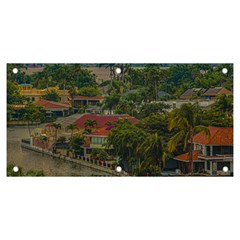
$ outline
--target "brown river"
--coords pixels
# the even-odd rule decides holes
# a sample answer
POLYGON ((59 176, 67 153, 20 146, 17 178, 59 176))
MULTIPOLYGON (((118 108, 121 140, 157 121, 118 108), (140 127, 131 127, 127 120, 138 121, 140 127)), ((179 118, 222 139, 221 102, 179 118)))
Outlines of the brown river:
MULTIPOLYGON (((69 162, 49 156, 43 155, 41 153, 37 153, 27 149, 21 148, 20 142, 22 138, 28 138, 29 134, 27 126, 16 126, 12 127, 7 127, 7 161, 13 163, 17 166, 22 168, 23 172, 25 173, 30 170, 43 170, 45 176, 104 176, 108 175, 107 174, 75 163, 69 162)), ((31 127, 32 131, 35 127, 31 127)))

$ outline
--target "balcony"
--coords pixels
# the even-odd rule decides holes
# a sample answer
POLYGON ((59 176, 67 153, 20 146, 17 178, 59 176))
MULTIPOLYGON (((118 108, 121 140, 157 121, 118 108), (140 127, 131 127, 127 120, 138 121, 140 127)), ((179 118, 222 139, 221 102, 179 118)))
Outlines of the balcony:
POLYGON ((233 160, 233 154, 229 154, 223 155, 221 154, 217 154, 213 156, 204 155, 200 154, 198 157, 199 159, 204 160, 233 160))

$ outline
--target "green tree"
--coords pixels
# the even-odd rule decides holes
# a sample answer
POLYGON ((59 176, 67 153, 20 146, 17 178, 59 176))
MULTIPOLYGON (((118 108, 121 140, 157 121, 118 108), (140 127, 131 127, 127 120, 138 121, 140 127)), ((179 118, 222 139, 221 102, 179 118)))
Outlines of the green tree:
POLYGON ((160 176, 161 172, 162 166, 165 162, 166 157, 166 153, 164 152, 163 143, 162 137, 156 132, 156 133, 148 135, 145 139, 143 143, 141 143, 137 149, 138 153, 142 154, 142 155, 144 158, 143 163, 142 161, 141 167, 145 167, 144 168, 151 166, 151 165, 156 166, 157 166, 159 174, 160 176))
POLYGON ((111 115, 113 112, 113 111, 118 104, 120 99, 120 95, 110 95, 106 97, 103 102, 103 109, 108 109, 111 115))
POLYGON ((7 64, 7 80, 14 81, 18 84, 25 83, 26 81, 26 73, 25 75, 26 66, 23 64, 7 64), (16 68, 18 69, 18 73, 17 74, 13 73, 13 69, 16 68))
POLYGON ((75 153, 73 154, 81 155, 82 157, 83 153, 83 149, 82 146, 85 142, 84 137, 79 135, 75 135, 71 138, 70 143, 70 149, 75 153))
POLYGON ((16 83, 8 80, 7 83, 7 104, 21 104, 23 103, 25 99, 20 93, 20 89, 16 83))
POLYGON ((50 90, 52 91, 47 91, 47 92, 44 96, 43 98, 46 100, 58 102, 60 101, 60 97, 56 91, 54 90, 50 90))
POLYGON ((78 90, 78 94, 84 96, 90 96, 88 97, 100 95, 100 91, 95 87, 89 86, 87 87, 83 87, 78 90))
POLYGON ((184 145, 184 152, 187 148, 188 143, 190 143, 189 155, 190 157, 190 171, 192 175, 193 173, 193 137, 196 133, 201 132, 205 134, 208 138, 210 135, 209 128, 198 124, 200 120, 199 118, 200 116, 201 111, 197 104, 193 104, 195 105, 189 104, 182 104, 180 108, 181 109, 174 109, 169 115, 169 129, 170 131, 177 127, 178 131, 174 136, 172 136, 168 143, 168 148, 170 152, 172 152, 176 150, 176 148, 181 141, 183 141, 184 145))
POLYGON ((104 161, 108 160, 109 156, 105 149, 102 149, 94 148, 91 154, 91 157, 95 159, 98 159, 104 161))
POLYGON ((139 111, 138 118, 144 118, 151 115, 153 113, 166 113, 167 111, 170 107, 169 105, 162 102, 154 102, 152 103, 146 103, 142 104, 139 111))
POLYGON ((116 123, 114 128, 112 128, 107 138, 108 146, 113 148, 114 154, 120 158, 120 162, 123 166, 126 171, 131 172, 133 171, 134 167, 135 166, 139 165, 141 160, 141 156, 138 155, 136 150, 138 145, 142 143, 144 140, 147 134, 141 129, 132 124, 127 120, 121 119, 116 123))
POLYGON ((84 124, 84 126, 86 129, 90 129, 90 130, 95 126, 96 128, 97 124, 97 121, 95 120, 87 119, 84 124))
POLYGON ((153 100, 157 101, 158 97, 158 85, 160 80, 159 75, 159 66, 151 64, 150 65, 146 65, 145 70, 145 74, 146 84, 149 86, 152 98, 152 100, 153 100))
POLYGON ((39 124, 40 122, 44 122, 45 118, 45 116, 44 112, 45 112, 42 108, 42 107, 37 106, 31 103, 29 103, 24 107, 26 108, 22 109, 22 113, 20 113, 20 115, 22 114, 22 117, 23 121, 27 121, 29 133, 30 136, 31 134, 30 127, 30 123, 37 122, 39 124))
POLYGON ((201 115, 201 122, 200 120, 201 125, 208 126, 225 127, 233 127, 233 115, 228 115, 228 114, 218 110, 219 109, 213 108, 209 109, 211 110, 205 110, 201 115))
POLYGON ((224 94, 217 96, 217 101, 213 104, 212 108, 225 113, 229 116, 233 114, 233 96, 228 96, 224 94))
POLYGON ((135 112, 136 114, 136 103, 135 105, 134 101, 129 101, 125 99, 121 99, 116 107, 115 113, 120 114, 128 114, 132 116, 133 116, 135 112))
POLYGON ((78 130, 79 129, 77 125, 75 124, 69 124, 66 128, 67 132, 69 129, 71 132, 71 137, 70 138, 74 137, 73 136, 74 130, 78 130))
POLYGON ((149 134, 153 134, 157 133, 160 136, 162 136, 164 147, 165 148, 166 148, 166 144, 171 136, 173 136, 174 132, 169 132, 168 129, 168 114, 164 113, 159 114, 157 113, 153 113, 146 117, 144 118, 140 121, 136 123, 136 126, 140 128, 140 129, 144 129, 145 132, 149 134))

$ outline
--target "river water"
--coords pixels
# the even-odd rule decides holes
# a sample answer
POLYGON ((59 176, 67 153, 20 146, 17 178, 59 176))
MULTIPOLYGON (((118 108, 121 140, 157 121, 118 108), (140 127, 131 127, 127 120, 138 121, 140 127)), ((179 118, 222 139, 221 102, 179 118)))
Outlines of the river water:
MULTIPOLYGON (((7 127, 7 161, 13 163, 17 166, 22 168, 23 172, 25 173, 30 170, 43 170, 46 177, 47 176, 105 176, 109 174, 104 173, 75 163, 69 162, 49 156, 43 155, 27 149, 21 148, 20 142, 22 138, 28 138, 29 134, 27 126, 16 126, 12 127, 7 127)), ((36 127, 31 127, 32 131, 36 127)))

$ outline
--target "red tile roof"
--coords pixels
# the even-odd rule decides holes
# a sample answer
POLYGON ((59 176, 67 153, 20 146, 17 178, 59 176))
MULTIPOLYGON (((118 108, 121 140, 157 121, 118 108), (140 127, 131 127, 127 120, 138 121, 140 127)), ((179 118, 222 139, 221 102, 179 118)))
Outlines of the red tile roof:
POLYGON ((135 124, 138 120, 135 118, 128 115, 98 115, 90 114, 86 114, 82 116, 79 119, 74 122, 79 128, 84 128, 84 125, 87 119, 94 120, 96 120, 97 124, 96 128, 102 128, 107 126, 105 125, 109 122, 116 122, 120 119, 127 119, 133 124, 135 124))
POLYGON ((105 98, 102 96, 76 96, 75 95, 74 100, 101 100, 105 98))
MULTIPOLYGON (((189 153, 185 153, 174 157, 174 159, 181 161, 184 161, 189 162, 190 158, 190 154, 189 153)), ((198 158, 198 154, 199 155, 201 151, 197 150, 194 150, 193 153, 193 161, 195 161, 199 160, 198 158)))
POLYGON ((37 101, 39 102, 34 102, 33 104, 41 106, 45 109, 57 109, 55 108, 63 109, 63 108, 67 109, 71 106, 67 103, 59 102, 50 101, 42 99, 43 100, 37 101))
POLYGON ((215 127, 209 126, 210 135, 210 139, 207 138, 203 133, 199 133, 194 136, 193 139, 193 143, 196 143, 210 145, 233 145, 233 128, 225 128, 215 127))

